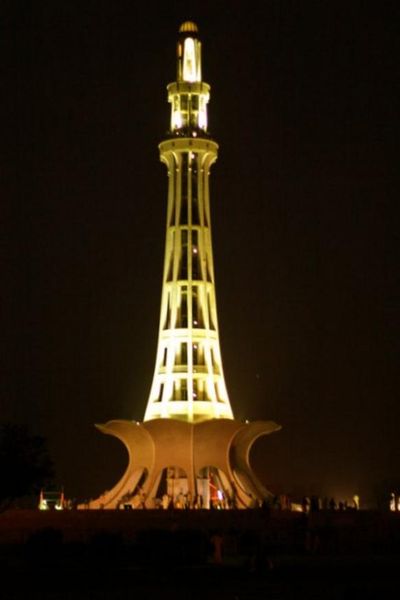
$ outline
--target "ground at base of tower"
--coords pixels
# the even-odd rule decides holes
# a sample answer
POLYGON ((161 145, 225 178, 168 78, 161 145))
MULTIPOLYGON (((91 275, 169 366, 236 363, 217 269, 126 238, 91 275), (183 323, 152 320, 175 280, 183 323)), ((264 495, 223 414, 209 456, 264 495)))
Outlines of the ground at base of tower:
POLYGON ((320 512, 308 515, 286 511, 181 511, 54 511, 48 512, 16 510, 3 513, 0 520, 0 559, 3 571, 2 588, 12 590, 4 597, 8 600, 30 597, 42 600, 119 599, 139 596, 141 600, 157 598, 180 600, 221 599, 241 600, 261 598, 341 600, 345 598, 381 599, 394 590, 400 566, 400 514, 374 511, 320 512))
POLYGON ((44 555, 42 564, 19 565, 13 564, 6 572, 2 579, 2 588, 9 591, 4 597, 10 600, 34 599, 47 600, 124 600, 137 597, 143 600, 152 600, 159 598, 166 600, 233 600, 308 600, 312 599, 335 600, 371 600, 396 597, 397 575, 400 565, 400 557, 369 557, 347 556, 342 557, 288 556, 277 555, 262 562, 246 560, 239 564, 211 564, 196 566, 180 565, 181 555, 174 554, 175 564, 155 563, 148 567, 105 565, 104 556, 89 565, 67 564, 49 567, 44 555))

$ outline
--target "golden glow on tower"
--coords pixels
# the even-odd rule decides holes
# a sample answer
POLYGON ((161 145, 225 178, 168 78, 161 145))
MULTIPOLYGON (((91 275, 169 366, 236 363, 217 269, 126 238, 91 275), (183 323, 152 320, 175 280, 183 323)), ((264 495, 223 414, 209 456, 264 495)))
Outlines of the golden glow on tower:
POLYGON ((195 23, 187 22, 181 26, 178 48, 178 80, 168 86, 168 97, 173 106, 172 126, 168 136, 159 146, 161 160, 168 169, 168 197, 165 252, 158 344, 154 376, 143 423, 123 420, 113 420, 98 426, 99 430, 122 441, 128 451, 129 463, 120 481, 110 490, 79 508, 104 509, 117 509, 124 505, 139 508, 169 507, 172 501, 175 508, 249 508, 271 496, 251 470, 249 458, 252 445, 261 436, 279 430, 280 426, 271 421, 241 422, 233 418, 223 373, 218 330, 211 234, 209 182, 210 169, 217 158, 218 146, 207 134, 206 108, 209 86, 200 81, 189 81, 200 74, 200 44, 195 23), (187 60, 185 68, 184 52, 187 39, 187 60))
POLYGON ((197 26, 188 21, 181 26, 178 44, 178 80, 168 85, 168 99, 172 106, 170 137, 160 144, 160 157, 167 167, 169 176, 166 241, 159 334, 155 373, 144 420, 159 418, 175 418, 192 422, 218 418, 233 418, 224 379, 219 341, 211 235, 209 184, 210 169, 217 157, 218 145, 207 135, 207 115, 206 106, 209 99, 209 86, 201 81, 201 45, 197 37, 197 26))
POLYGON ((184 42, 183 59, 183 74, 182 72, 183 81, 191 82, 200 81, 201 79, 200 66, 199 53, 199 49, 196 45, 195 39, 191 38, 186 38, 184 42))

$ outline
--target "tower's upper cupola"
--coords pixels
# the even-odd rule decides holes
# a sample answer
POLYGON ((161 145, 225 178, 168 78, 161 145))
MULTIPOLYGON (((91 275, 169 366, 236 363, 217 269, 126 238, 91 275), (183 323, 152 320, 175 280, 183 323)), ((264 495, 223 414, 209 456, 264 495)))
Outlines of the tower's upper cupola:
POLYGON ((209 85, 202 82, 201 59, 201 43, 198 37, 198 27, 193 21, 186 21, 179 27, 179 36, 177 46, 177 81, 168 85, 168 98, 171 105, 171 115, 170 132, 175 135, 182 136, 195 136, 207 134, 207 105, 209 98, 209 85))
POLYGON ((181 26, 179 30, 180 38, 178 42, 178 71, 177 78, 179 82, 201 82, 201 43, 197 38, 198 29, 196 24, 190 21, 186 21, 181 26))

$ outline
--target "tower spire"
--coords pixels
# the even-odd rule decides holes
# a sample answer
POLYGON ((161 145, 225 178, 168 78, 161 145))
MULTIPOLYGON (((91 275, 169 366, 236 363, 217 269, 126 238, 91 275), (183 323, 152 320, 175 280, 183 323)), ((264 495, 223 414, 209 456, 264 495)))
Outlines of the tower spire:
POLYGON ((180 26, 177 50, 177 81, 168 85, 168 99, 171 104, 171 128, 167 139, 159 145, 161 161, 167 165, 169 179, 166 238, 159 333, 155 372, 144 420, 159 418, 173 418, 193 422, 215 418, 233 418, 225 383, 223 372, 218 329, 213 258, 212 252, 209 183, 210 168, 217 157, 218 145, 208 137, 206 108, 209 98, 209 85, 201 81, 201 43, 198 38, 198 28, 193 22, 185 22, 180 26))

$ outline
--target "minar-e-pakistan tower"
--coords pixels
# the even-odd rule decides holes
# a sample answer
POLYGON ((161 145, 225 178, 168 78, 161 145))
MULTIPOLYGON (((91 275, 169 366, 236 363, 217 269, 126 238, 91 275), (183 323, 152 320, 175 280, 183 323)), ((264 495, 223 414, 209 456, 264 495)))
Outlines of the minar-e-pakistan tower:
POLYGON ((177 81, 168 85, 168 100, 171 105, 170 130, 165 140, 159 144, 161 161, 168 167, 168 196, 166 238, 159 335, 154 376, 143 423, 123 420, 114 420, 98 427, 102 432, 118 437, 128 449, 129 463, 124 475, 114 488, 88 504, 90 508, 117 508, 124 504, 154 507, 158 499, 167 496, 179 506, 179 498, 185 497, 186 505, 207 508, 211 506, 245 508, 268 497, 269 493, 256 478, 249 464, 250 447, 258 437, 280 429, 273 421, 240 422, 234 419, 224 379, 219 340, 211 234, 209 183, 210 168, 217 158, 218 146, 208 132, 207 106, 210 95, 210 86, 202 81, 201 66, 201 45, 196 24, 187 21, 180 26, 177 48, 177 81))

